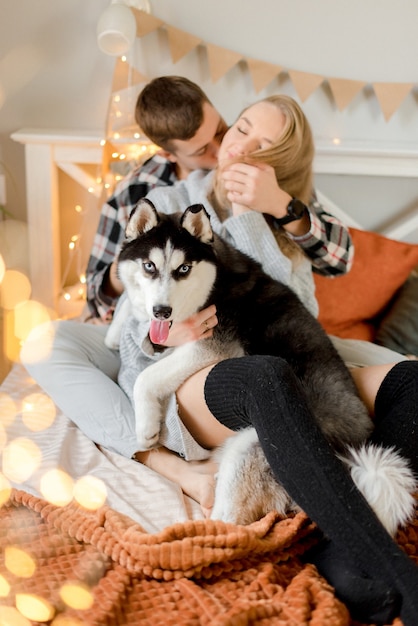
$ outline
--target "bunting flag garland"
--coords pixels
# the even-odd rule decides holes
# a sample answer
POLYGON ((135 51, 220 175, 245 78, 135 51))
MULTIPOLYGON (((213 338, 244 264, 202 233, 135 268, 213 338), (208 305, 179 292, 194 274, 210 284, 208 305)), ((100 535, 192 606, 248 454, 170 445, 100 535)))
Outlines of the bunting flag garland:
POLYGON ((212 82, 215 83, 239 62, 243 59, 242 55, 215 45, 206 43, 207 52, 210 72, 212 82))
POLYGON ((281 72, 283 68, 280 66, 258 60, 246 58, 246 62, 251 76, 254 87, 256 93, 258 93, 273 81, 281 72))
POLYGON ((197 47, 201 42, 202 40, 194 36, 179 30, 171 26, 166 26, 168 37, 171 57, 173 64, 177 62, 187 54, 197 47))
POLYGON ((334 78, 329 78, 327 79, 337 106, 340 111, 344 110, 350 103, 362 90, 366 86, 366 82, 353 80, 334 78))
MULTIPOLYGON (((304 102, 326 81, 329 85, 337 108, 342 112, 367 85, 373 88, 380 107, 386 121, 390 119, 416 85, 409 83, 391 83, 371 82, 333 77, 306 72, 247 57, 234 51, 204 41, 194 35, 173 27, 144 11, 130 7, 136 17, 137 29, 137 36, 142 37, 161 28, 166 30, 172 62, 176 63, 181 59, 199 46, 204 46, 206 49, 211 81, 215 83, 243 60, 246 64, 256 93, 268 86, 271 82, 283 72, 287 72, 301 101, 304 102)), ((113 92, 127 85, 126 67, 122 70, 117 62, 112 88, 113 92)), ((145 81, 144 77, 138 73, 129 76, 131 85, 145 81)))
POLYGON ((392 115, 399 107, 413 87, 412 83, 405 84, 395 83, 373 83, 373 87, 386 121, 388 121, 392 115))
POLYGON ((165 25, 163 21, 144 11, 130 7, 133 12, 135 16, 137 27, 137 31, 136 33, 138 37, 142 37, 152 32, 165 25))
POLYGON ((298 94, 303 103, 324 81, 324 76, 293 70, 288 70, 289 75, 298 94))

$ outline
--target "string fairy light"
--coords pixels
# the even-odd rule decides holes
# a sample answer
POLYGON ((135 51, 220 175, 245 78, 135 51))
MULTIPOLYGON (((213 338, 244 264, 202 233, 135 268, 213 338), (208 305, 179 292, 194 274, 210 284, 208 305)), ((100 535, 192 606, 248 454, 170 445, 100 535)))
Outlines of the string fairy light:
MULTIPOLYGON (((74 210, 81 219, 80 229, 78 233, 72 235, 69 240, 68 245, 68 255, 66 265, 61 277, 60 296, 64 302, 74 304, 76 312, 81 312, 86 298, 86 284, 85 269, 82 265, 83 259, 83 252, 82 247, 84 227, 85 225, 86 212, 80 204, 76 204, 74 210), (70 271, 74 268, 79 281, 74 285, 68 286, 67 281, 70 271)), ((70 308, 61 305, 61 309, 62 317, 71 316, 74 312, 74 306, 70 308), (66 315, 66 308, 68 311, 66 315)))
MULTIPOLYGON (((96 176, 95 183, 96 187, 91 186, 86 189, 90 192, 101 198, 110 196, 119 182, 158 151, 159 147, 154 144, 142 133, 135 120, 134 116, 136 100, 141 87, 134 78, 134 72, 133 63, 128 62, 128 58, 125 54, 120 59, 127 69, 122 88, 110 95, 106 119, 105 138, 99 143, 103 150, 103 161, 100 167, 101 173, 96 176)), ((83 259, 83 245, 87 245, 84 235, 89 217, 81 205, 77 203, 75 210, 81 219, 78 232, 72 235, 68 242, 68 253, 65 267, 61 277, 59 313, 60 317, 72 317, 81 314, 86 298, 86 284, 85 267, 81 266, 83 259), (79 281, 73 285, 67 285, 69 275, 73 269, 79 281)))

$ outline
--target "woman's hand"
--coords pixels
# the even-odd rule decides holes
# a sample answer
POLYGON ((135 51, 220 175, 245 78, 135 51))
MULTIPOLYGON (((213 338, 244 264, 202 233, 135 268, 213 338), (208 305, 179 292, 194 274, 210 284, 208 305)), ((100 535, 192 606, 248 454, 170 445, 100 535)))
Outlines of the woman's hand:
POLYGON ((212 305, 191 316, 182 322, 172 323, 167 340, 162 345, 169 347, 174 347, 179 346, 191 341, 195 341, 201 339, 207 339, 213 336, 213 328, 217 325, 218 321, 216 314, 216 306, 212 305))
MULTIPOLYGON (((293 197, 279 187, 274 170, 271 166, 263 163, 252 165, 241 163, 233 163, 221 173, 229 200, 232 206, 232 214, 235 216, 251 210, 270 215, 276 218, 287 216, 287 206, 293 197)), ((283 228, 294 236, 302 236, 309 232, 311 224, 309 215, 307 211, 302 219, 286 224, 283 228)))
POLYGON ((228 200, 233 204, 233 215, 250 210, 254 210, 261 213, 266 213, 278 218, 286 215, 286 209, 292 197, 280 188, 277 182, 274 170, 271 166, 264 164, 251 165, 243 163, 233 163, 221 173, 227 193, 228 200))

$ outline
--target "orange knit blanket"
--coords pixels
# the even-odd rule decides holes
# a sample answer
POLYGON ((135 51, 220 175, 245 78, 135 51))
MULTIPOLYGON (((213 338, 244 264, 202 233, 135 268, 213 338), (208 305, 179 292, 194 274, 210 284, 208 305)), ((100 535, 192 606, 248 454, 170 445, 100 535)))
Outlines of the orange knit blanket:
MULTIPOLYGON (((137 523, 107 507, 91 512, 74 503, 60 508, 20 491, 13 491, 8 501, 0 510, 1 555, 0 560, 0 624, 23 626, 44 623, 60 626, 105 625, 184 626, 244 626, 253 624, 287 626, 348 626, 353 624, 344 605, 335 598, 333 591, 312 565, 300 563, 299 556, 317 541, 316 528, 303 513, 282 520, 273 512, 250 526, 235 526, 208 520, 191 521, 173 525, 156 534, 146 533, 137 523)), ((398 535, 398 541, 409 555, 418 561, 418 515, 414 523, 398 535)))

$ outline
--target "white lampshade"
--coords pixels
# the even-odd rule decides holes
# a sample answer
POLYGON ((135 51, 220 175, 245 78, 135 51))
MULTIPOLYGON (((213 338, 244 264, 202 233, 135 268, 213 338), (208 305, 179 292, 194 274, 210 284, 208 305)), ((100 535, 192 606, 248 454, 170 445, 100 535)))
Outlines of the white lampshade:
POLYGON ((134 14, 127 5, 114 2, 102 13, 99 19, 97 27, 97 39, 100 50, 105 53, 114 56, 119 56, 126 53, 132 45, 136 36, 136 20, 134 14))

